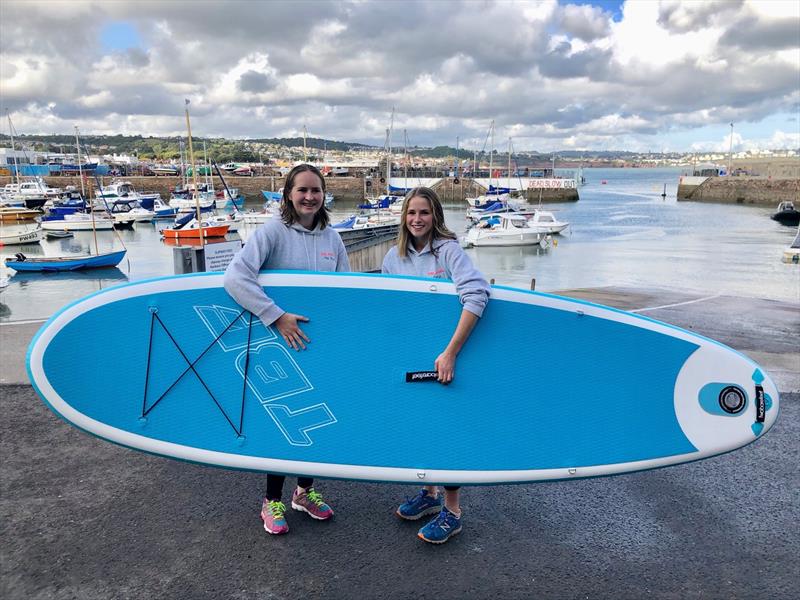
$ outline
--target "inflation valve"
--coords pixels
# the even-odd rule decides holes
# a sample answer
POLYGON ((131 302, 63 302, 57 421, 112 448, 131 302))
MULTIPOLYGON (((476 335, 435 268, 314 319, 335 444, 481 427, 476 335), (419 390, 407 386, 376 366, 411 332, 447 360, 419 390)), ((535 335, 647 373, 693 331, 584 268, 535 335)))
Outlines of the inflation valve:
POLYGON ((721 408, 726 412, 732 414, 736 414, 742 411, 746 403, 746 399, 744 393, 738 387, 732 386, 727 386, 720 391, 719 398, 719 403, 721 408))

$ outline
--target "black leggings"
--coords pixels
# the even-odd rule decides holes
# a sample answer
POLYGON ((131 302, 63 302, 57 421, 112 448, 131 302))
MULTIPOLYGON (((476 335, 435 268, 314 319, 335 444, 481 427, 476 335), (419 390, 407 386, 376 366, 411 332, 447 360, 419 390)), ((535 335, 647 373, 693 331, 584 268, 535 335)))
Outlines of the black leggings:
MULTIPOLYGON (((266 498, 271 501, 281 501, 284 482, 286 477, 282 475, 268 474, 267 477, 267 481, 266 498)), ((298 486, 305 489, 312 487, 313 483, 313 478, 303 477, 298 477, 298 486)))

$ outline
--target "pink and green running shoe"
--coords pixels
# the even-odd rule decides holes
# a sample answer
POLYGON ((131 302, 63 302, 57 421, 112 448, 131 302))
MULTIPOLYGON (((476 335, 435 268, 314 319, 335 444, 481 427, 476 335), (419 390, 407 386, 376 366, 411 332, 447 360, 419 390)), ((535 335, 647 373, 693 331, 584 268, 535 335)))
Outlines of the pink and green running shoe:
POLYGON ((285 519, 285 513, 286 507, 281 501, 270 501, 265 498, 262 505, 261 516, 264 528, 269 534, 279 535, 288 533, 289 529, 288 525, 285 519))
POLYGON ((325 503, 321 495, 312 488, 309 488, 300 494, 296 488, 292 496, 291 506, 295 510, 305 512, 315 519, 320 520, 327 520, 331 518, 334 513, 330 506, 325 503))

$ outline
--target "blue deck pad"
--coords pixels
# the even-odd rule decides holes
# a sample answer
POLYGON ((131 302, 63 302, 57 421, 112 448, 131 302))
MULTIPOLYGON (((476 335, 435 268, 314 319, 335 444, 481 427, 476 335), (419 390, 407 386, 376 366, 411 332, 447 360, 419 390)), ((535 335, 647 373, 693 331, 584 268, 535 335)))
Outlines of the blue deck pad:
POLYGON ((455 380, 449 387, 434 383, 405 383, 406 371, 429 370, 450 339, 460 315, 459 299, 452 295, 356 289, 273 287, 268 292, 283 309, 311 318, 300 326, 312 340, 306 352, 289 351, 274 331, 254 319, 250 340, 247 389, 242 376, 246 360, 248 313, 239 319, 240 308, 219 288, 164 293, 127 299, 86 312, 65 326, 46 348, 43 365, 55 390, 80 411, 110 425, 161 440, 229 453, 313 462, 422 469, 477 470, 546 469, 621 463, 695 452, 678 425, 673 406, 674 383, 680 368, 698 346, 683 340, 617 322, 531 305, 493 299, 458 359, 455 380), (74 351, 93 359, 91 373, 75 372, 74 351), (154 324, 148 377, 147 364, 153 306, 166 329, 154 324), (177 380, 170 392, 142 419, 146 379, 148 408, 177 380), (166 331, 172 335, 191 363, 206 351, 192 370, 179 378, 188 365, 166 331), (214 344, 214 339, 232 322, 233 326, 214 344))

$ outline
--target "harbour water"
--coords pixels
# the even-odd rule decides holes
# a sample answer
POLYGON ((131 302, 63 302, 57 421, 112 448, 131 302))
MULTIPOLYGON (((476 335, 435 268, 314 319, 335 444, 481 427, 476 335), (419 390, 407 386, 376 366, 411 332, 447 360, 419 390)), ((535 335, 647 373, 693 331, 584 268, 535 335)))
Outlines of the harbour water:
MULTIPOLYGON (((545 205, 544 209, 554 211, 559 219, 572 225, 548 247, 471 248, 467 251, 479 269, 496 283, 528 289, 534 277, 538 292, 604 286, 674 289, 706 295, 732 295, 798 302, 800 298, 800 268, 781 262, 782 251, 794 238, 795 228, 782 226, 769 218, 774 208, 742 205, 677 202, 676 196, 679 169, 586 169, 579 202, 545 205)), ((67 303, 112 285, 173 274, 173 248, 161 242, 159 231, 166 224, 137 223, 132 230, 118 232, 129 253, 118 268, 70 273, 20 274, 0 265, 0 275, 10 277, 10 284, 0 295, 0 322, 15 322, 47 318, 67 303)), ((56 255, 85 253, 94 248, 93 232, 76 232, 74 238, 52 241, 43 240, 39 245, 0 247, 0 259, 22 252, 28 255, 56 255)), ((447 225, 461 236, 466 224, 464 203, 445 204, 447 225)), ((101 252, 120 248, 120 242, 112 231, 97 232, 97 242, 101 252)), ((355 206, 338 201, 333 210, 334 223, 355 212, 355 206)), ((240 235, 244 240, 256 226, 240 228, 240 235)), ((259 208, 260 201, 254 201, 245 207, 259 208)))

